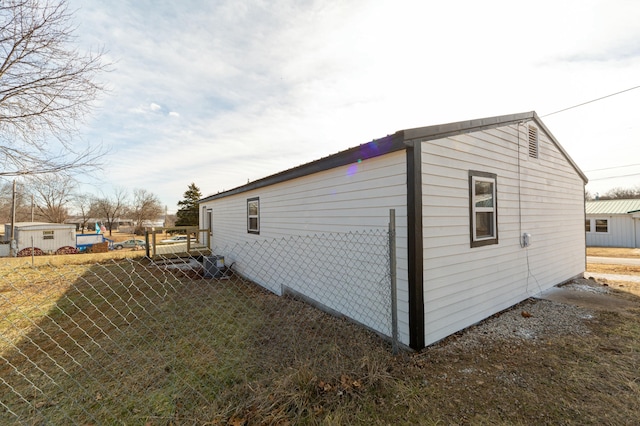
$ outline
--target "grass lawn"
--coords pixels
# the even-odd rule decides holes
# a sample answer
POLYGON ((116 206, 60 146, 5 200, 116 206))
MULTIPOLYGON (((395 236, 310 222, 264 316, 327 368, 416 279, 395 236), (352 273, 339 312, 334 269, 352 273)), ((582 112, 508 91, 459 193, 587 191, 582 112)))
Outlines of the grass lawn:
POLYGON ((634 258, 640 258, 640 249, 634 248, 626 248, 604 247, 586 247, 587 256, 604 257, 634 258))
MULTIPOLYGON (((100 264, 15 266, 0 268, 0 396, 0 419, 28 424, 126 424, 154 425, 181 424, 241 425, 258 424, 380 424, 627 424, 640 414, 640 309, 596 313, 582 319, 587 334, 562 333, 545 335, 543 339, 487 339, 471 348, 456 344, 465 340, 464 331, 420 352, 392 355, 388 344, 374 334, 343 319, 332 317, 294 299, 277 297, 237 277, 230 280, 203 279, 187 272, 171 272, 153 267, 145 260, 114 259, 100 264)), ((515 309, 529 309, 527 304, 552 303, 529 301, 515 309)), ((630 294, 615 296, 639 301, 630 294)))

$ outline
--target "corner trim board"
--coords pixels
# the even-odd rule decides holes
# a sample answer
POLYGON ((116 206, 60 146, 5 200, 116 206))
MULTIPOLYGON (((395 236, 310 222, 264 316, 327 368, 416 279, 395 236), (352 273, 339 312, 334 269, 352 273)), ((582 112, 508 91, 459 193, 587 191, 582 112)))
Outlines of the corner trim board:
POLYGON ((409 346, 413 349, 419 350, 425 347, 424 287, 423 276, 423 239, 422 216, 422 173, 421 142, 416 142, 407 147, 406 151, 407 173, 407 189, 408 269, 409 346))

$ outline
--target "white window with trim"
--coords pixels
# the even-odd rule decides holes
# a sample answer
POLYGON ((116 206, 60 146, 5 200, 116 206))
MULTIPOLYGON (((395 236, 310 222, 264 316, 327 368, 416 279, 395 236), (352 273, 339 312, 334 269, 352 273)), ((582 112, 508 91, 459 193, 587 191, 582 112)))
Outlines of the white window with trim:
POLYGON ((247 233, 258 234, 260 233, 260 210, 259 197, 247 199, 247 233))
POLYGON ((603 234, 605 233, 609 233, 609 220, 605 218, 593 218, 591 219, 586 219, 585 224, 585 231, 588 233, 599 233, 603 234))
POLYGON ((471 247, 476 247, 498 243, 497 210, 497 174, 477 171, 469 171, 470 224, 471 247))

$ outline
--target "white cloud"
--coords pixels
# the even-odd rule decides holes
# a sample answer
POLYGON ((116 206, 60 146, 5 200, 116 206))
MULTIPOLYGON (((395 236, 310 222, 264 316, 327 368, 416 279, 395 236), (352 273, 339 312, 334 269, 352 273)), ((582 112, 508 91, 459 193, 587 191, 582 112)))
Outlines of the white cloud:
MULTIPOLYGON (((257 1, 185 2, 164 3, 150 8, 132 3, 104 4, 96 0, 87 0, 78 12, 81 38, 102 43, 116 61, 114 71, 105 76, 112 90, 88 127, 90 135, 114 145, 122 162, 113 164, 109 178, 128 186, 146 185, 170 205, 175 205, 189 183, 194 182, 206 193, 217 192, 405 128, 533 110, 541 115, 639 84, 640 52, 635 42, 640 36, 635 17, 640 16, 640 3, 621 0, 558 1, 540 0, 535 7, 509 0, 437 2, 410 1, 348 2, 283 0, 266 4, 257 1), (155 165, 133 176, 124 172, 140 161, 155 165), (177 149, 189 160, 188 166, 175 160, 177 149), (166 115, 181 120, 165 120, 166 115)), ((625 163, 627 158, 640 157, 639 132, 634 116, 640 90, 542 119, 584 170, 625 163)))

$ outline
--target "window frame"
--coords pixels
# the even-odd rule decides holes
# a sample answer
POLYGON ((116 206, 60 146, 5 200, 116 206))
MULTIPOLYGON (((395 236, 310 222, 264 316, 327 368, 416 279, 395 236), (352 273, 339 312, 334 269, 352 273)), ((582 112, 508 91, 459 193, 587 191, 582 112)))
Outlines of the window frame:
POLYGON ((595 235, 610 234, 610 218, 590 218, 585 220, 585 233, 595 235), (598 221, 604 221, 605 223, 606 230, 602 231, 598 231, 598 221), (587 231, 586 227, 587 221, 589 225, 589 229, 587 231))
POLYGON ((597 234, 608 234, 609 232, 609 219, 607 218, 595 218, 594 221, 593 232, 597 234), (599 231, 598 228, 598 222, 600 221, 604 221, 605 223, 606 230, 604 231, 599 231))
POLYGON ((259 197, 253 197, 247 199, 247 232, 251 234, 260 234, 260 202, 259 197), (256 207, 256 214, 251 214, 250 211, 251 207, 249 207, 255 203, 256 207), (256 223, 255 229, 252 227, 251 222, 252 219, 255 219, 256 223))
POLYGON ((498 244, 498 205, 497 196, 498 192, 497 183, 497 174, 471 170, 469 172, 469 208, 470 230, 470 247, 473 248, 489 245, 498 244), (492 207, 477 207, 475 201, 476 191, 476 182, 488 182, 492 184, 492 207), (492 219, 491 223, 492 229, 491 235, 487 236, 477 236, 477 213, 492 213, 492 219))

